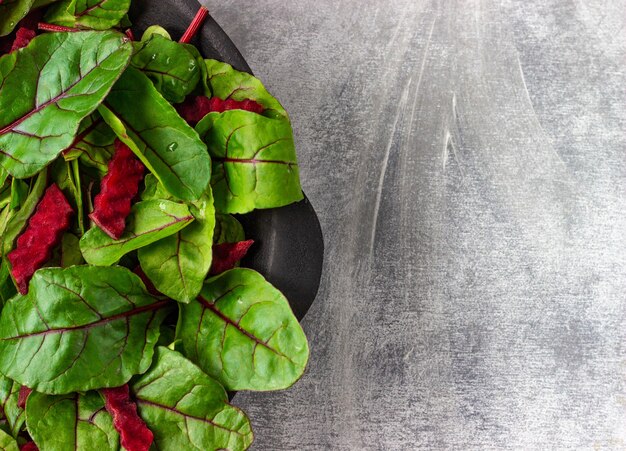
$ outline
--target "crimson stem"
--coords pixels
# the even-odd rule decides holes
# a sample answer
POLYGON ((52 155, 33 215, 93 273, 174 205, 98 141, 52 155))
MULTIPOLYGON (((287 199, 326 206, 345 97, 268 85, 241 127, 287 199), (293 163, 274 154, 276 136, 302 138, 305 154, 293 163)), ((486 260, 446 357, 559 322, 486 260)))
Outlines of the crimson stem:
POLYGON ((181 43, 189 43, 195 36, 200 28, 207 18, 209 13, 208 8, 201 6, 191 23, 179 41, 181 43))
POLYGON ((80 31, 79 29, 52 24, 40 22, 39 24, 38 22, 38 29, 42 31, 57 32, 75 32, 80 31))

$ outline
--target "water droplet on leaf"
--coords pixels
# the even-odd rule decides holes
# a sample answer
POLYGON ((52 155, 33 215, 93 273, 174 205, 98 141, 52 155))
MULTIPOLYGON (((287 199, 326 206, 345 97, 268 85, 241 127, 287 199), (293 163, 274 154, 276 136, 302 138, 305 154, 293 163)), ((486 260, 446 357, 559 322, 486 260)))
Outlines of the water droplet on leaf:
POLYGON ((172 152, 176 150, 178 147, 178 143, 176 142, 172 142, 167 146, 167 150, 168 152, 172 152))

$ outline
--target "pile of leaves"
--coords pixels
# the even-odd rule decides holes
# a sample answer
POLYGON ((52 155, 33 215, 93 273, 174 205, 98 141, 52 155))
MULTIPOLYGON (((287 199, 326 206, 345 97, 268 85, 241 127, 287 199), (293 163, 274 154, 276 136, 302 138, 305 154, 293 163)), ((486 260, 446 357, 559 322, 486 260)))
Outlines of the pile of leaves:
POLYGON ((250 422, 241 410, 229 403, 228 391, 287 389, 303 375, 309 354, 306 338, 285 297, 258 273, 237 264, 253 244, 234 215, 283 206, 303 199, 291 126, 286 112, 257 79, 222 62, 204 59, 193 45, 173 41, 167 31, 157 26, 149 27, 139 41, 132 41, 127 14, 131 0, 0 0, 0 280, 0 450, 174 450, 247 449, 253 440, 250 422))

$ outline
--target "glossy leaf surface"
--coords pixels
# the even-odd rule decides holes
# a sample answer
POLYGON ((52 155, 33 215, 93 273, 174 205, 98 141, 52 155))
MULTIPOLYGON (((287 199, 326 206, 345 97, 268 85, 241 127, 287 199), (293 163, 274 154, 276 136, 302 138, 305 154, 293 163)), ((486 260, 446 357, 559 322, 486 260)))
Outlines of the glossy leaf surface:
POLYGON ((0 109, 3 113, 0 117, 0 164, 12 175, 18 178, 30 177, 47 165, 62 151, 72 144, 81 121, 93 111, 108 93, 128 64, 132 51, 132 47, 125 36, 113 31, 102 32, 50 33, 38 36, 25 48, 0 58, 0 109))
POLYGON ((211 162, 204 143, 200 140, 196 132, 181 118, 173 107, 161 96, 148 78, 137 69, 130 67, 115 85, 110 95, 100 109, 100 113, 122 141, 128 145, 172 195, 182 200, 191 201, 199 199, 205 191, 210 179, 211 162))
POLYGON ((124 255, 129 252, 151 244, 177 232, 190 224, 194 218, 185 204, 164 200, 148 200, 133 205, 124 234, 119 240, 115 240, 109 236, 98 227, 93 227, 80 239, 80 247, 85 261, 92 265, 101 265, 105 266, 114 264, 124 255))
POLYGON ((14 297, 5 306, 0 317, 0 371, 20 383, 42 393, 59 394, 122 385, 134 375, 146 371, 152 359, 153 348, 158 339, 160 323, 165 315, 168 301, 160 301, 149 295, 140 279, 126 268, 75 266, 70 268, 45 268, 36 272, 30 283, 28 295, 14 297))
POLYGON ((223 387, 180 354, 164 347, 157 347, 154 365, 131 386, 138 406, 139 414, 153 432, 155 437, 155 449, 166 451, 195 450, 216 450, 220 449, 241 450, 247 449, 253 440, 252 430, 248 419, 242 411, 228 403, 228 397, 223 387))
POLYGON ((221 113, 209 113, 195 128, 207 145, 214 164, 211 182, 214 192, 216 208, 221 213, 246 213, 258 208, 271 208, 283 206, 303 199, 291 126, 287 120, 271 119, 255 113, 239 110, 232 110, 221 113))
POLYGON ((120 449, 119 436, 113 425, 113 421, 110 414, 104 409, 104 402, 99 394, 93 390, 84 394, 74 393, 63 395, 50 395, 34 392, 29 396, 26 407, 27 425, 30 434, 40 450, 53 451, 64 451, 69 449, 80 450, 116 451, 120 449))
POLYGON ((306 366, 309 354, 307 340, 285 297, 259 274, 251 269, 236 268, 206 281, 198 301, 180 307, 179 327, 177 337, 182 339, 184 354, 221 383, 230 391, 243 390, 275 390, 289 387, 300 378, 306 366))

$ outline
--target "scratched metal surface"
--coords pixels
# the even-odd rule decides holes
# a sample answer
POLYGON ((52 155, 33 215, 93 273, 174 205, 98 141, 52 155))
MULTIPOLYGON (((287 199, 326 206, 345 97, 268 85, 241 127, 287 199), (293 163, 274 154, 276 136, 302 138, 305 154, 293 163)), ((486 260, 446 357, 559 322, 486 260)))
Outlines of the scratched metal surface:
POLYGON ((237 401, 253 418, 257 450, 468 449, 626 449, 626 106, 626 5, 619 1, 582 0, 484 1, 345 0, 341 1, 223 0, 209 2, 215 17, 233 39, 255 71, 291 112, 298 144, 304 188, 319 213, 326 240, 325 271, 318 299, 303 323, 313 347, 307 375, 289 392, 238 395, 237 401))

